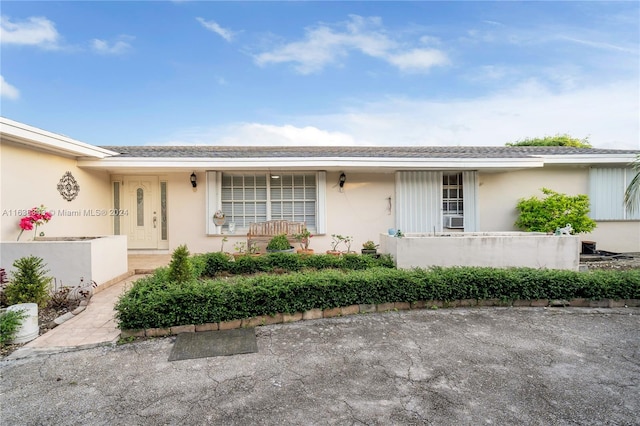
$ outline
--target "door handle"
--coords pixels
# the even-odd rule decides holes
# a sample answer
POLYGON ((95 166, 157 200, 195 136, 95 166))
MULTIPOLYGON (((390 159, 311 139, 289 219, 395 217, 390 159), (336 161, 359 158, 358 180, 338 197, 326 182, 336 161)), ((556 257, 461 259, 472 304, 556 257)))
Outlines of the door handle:
POLYGON ((157 228, 157 218, 155 215, 153 218, 153 228, 157 228))

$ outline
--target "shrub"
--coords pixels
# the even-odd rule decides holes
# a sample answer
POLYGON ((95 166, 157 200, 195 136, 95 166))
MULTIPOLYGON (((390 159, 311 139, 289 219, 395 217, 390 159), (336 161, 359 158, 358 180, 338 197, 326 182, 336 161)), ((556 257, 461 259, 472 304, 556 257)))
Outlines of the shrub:
POLYGON ((181 245, 175 249, 172 255, 172 259, 169 266, 169 280, 178 283, 184 283, 195 278, 194 273, 193 266, 189 257, 189 252, 186 245, 181 245))
POLYGON ((268 250, 278 251, 282 251, 291 249, 291 246, 287 238, 286 234, 281 234, 272 238, 269 242, 266 248, 268 250))
POLYGON ((270 266, 268 264, 267 257, 259 256, 260 257, 248 256, 240 256, 235 259, 235 261, 229 264, 229 272, 239 275, 242 274, 253 274, 259 272, 265 272, 270 270, 270 266))
POLYGON ((298 254, 290 253, 270 253, 264 257, 264 260, 267 265, 269 265, 269 270, 278 269, 289 272, 294 271, 298 271, 303 268, 304 264, 304 258, 298 254))
POLYGON ((4 346, 12 341, 22 322, 22 321, 26 314, 23 310, 16 310, 12 311, 6 311, 0 314, 0 347, 4 346))
POLYGON ((12 279, 5 289, 6 298, 9 305, 21 303, 36 303, 41 309, 47 304, 49 297, 49 285, 52 278, 45 276, 49 271, 45 269, 45 265, 43 259, 35 256, 28 256, 16 260, 12 266, 17 269, 12 279))
POLYGON ((585 272, 550 270, 538 270, 526 268, 502 269, 469 267, 405 270, 375 268, 353 271, 331 269, 320 271, 304 271, 283 275, 261 275, 224 280, 191 281, 179 286, 164 282, 155 275, 136 281, 131 289, 121 297, 116 306, 119 327, 125 329, 160 327, 218 322, 277 313, 296 313, 316 308, 323 309, 360 304, 375 304, 391 302, 411 302, 420 300, 499 299, 503 300, 528 299, 570 299, 575 297, 625 299, 640 299, 640 271, 605 271, 585 272))
POLYGON ((539 232, 554 232, 557 228, 561 228, 570 223, 574 233, 588 232, 592 231, 596 226, 596 222, 592 219, 588 217, 589 209, 589 200, 588 196, 583 194, 574 196, 558 193, 545 187, 540 190, 546 195, 545 199, 541 200, 536 197, 532 197, 528 199, 520 199, 516 207, 520 214, 515 224, 517 227, 526 231, 539 232))
POLYGON ((222 252, 214 252, 212 253, 208 253, 200 256, 204 262, 204 266, 202 270, 198 276, 214 277, 221 272, 225 271, 229 271, 230 267, 230 260, 229 255, 222 252))

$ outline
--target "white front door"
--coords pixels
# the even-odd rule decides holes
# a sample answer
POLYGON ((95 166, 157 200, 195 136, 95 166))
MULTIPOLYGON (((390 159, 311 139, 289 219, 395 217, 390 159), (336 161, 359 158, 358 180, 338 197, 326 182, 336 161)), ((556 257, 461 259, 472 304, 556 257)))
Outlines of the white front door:
POLYGON ((129 176, 124 178, 124 196, 128 211, 128 215, 124 216, 123 225, 124 230, 128 236, 128 247, 132 249, 157 249, 158 245, 160 225, 159 181, 157 176, 129 176))

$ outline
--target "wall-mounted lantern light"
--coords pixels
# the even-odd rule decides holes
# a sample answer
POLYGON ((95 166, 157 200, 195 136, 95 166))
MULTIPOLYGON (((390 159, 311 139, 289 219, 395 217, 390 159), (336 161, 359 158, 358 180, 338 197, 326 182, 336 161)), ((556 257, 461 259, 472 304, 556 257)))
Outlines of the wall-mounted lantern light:
POLYGON ((193 188, 196 188, 197 186, 197 180, 195 172, 193 172, 190 176, 190 181, 192 185, 193 188))
POLYGON ((346 176, 344 172, 342 172, 339 177, 339 183, 340 191, 342 191, 345 183, 346 181, 346 176))

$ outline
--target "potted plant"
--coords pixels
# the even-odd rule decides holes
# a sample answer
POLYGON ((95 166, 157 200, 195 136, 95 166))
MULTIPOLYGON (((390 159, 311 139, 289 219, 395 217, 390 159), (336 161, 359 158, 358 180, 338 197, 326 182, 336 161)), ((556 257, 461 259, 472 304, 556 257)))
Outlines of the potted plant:
POLYGON ((269 253, 282 252, 286 252, 293 253, 294 247, 290 245, 286 234, 281 234, 272 238, 269 242, 266 248, 267 252, 269 253))
POLYGON ((247 243, 242 241, 241 241, 234 243, 234 248, 235 252, 233 254, 234 258, 236 258, 245 255, 247 252, 247 243))
POLYGON ((301 248, 297 250, 298 253, 307 254, 313 254, 314 250, 309 248, 310 240, 313 236, 306 227, 301 233, 293 235, 298 242, 301 248))
POLYGON ((374 243, 372 240, 369 240, 362 244, 361 254, 374 255, 378 254, 377 253, 377 249, 379 245, 374 243))
POLYGON ((339 234, 332 234, 331 249, 326 252, 328 254, 339 255, 343 253, 351 253, 350 247, 354 237, 348 236, 343 236, 339 234), (340 245, 344 244, 346 250, 344 251, 339 250, 340 245))
POLYGON ((258 244, 254 242, 248 244, 245 242, 241 241, 234 244, 235 253, 232 255, 237 258, 238 257, 246 255, 255 256, 259 255, 259 249, 258 244))

